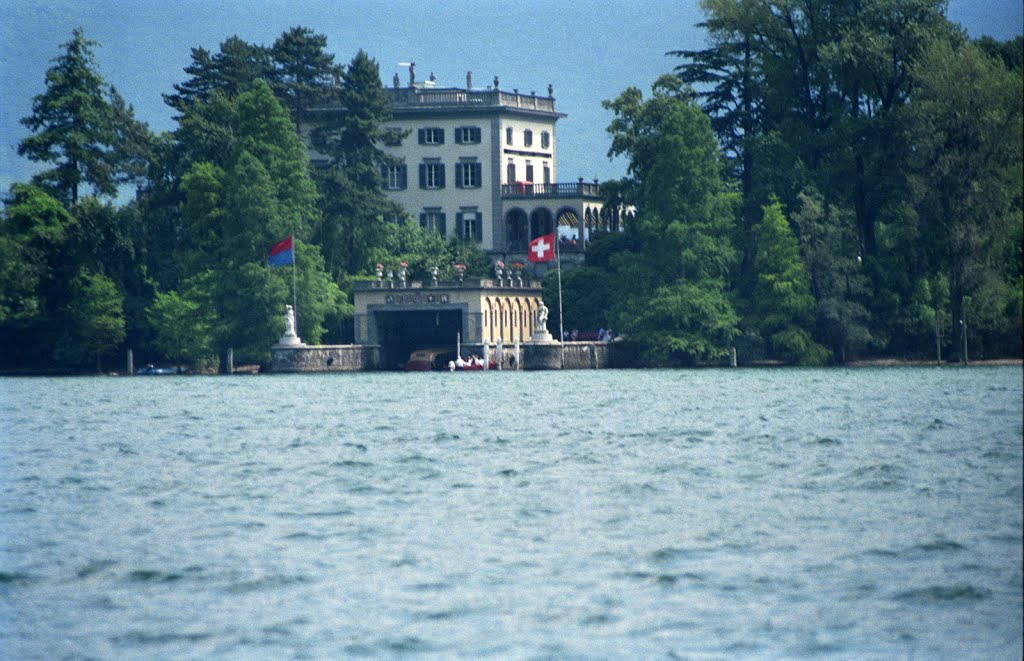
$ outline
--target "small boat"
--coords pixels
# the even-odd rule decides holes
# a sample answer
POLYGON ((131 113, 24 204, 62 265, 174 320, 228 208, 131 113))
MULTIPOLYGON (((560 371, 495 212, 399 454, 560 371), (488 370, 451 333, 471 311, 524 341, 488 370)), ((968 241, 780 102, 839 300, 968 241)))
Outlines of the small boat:
MULTIPOLYGON (((480 371, 485 368, 482 362, 465 361, 463 366, 456 366, 457 355, 455 351, 445 348, 429 348, 413 351, 405 364, 405 371, 480 371)), ((497 369, 497 365, 494 360, 490 360, 489 369, 497 369)))
POLYGON ((454 358, 454 351, 446 348, 429 348, 412 351, 405 365, 405 371, 428 371, 446 369, 448 361, 454 358))
POLYGON ((150 364, 138 369, 136 373, 138 375, 173 375, 179 373, 177 369, 173 368, 156 367, 150 364))

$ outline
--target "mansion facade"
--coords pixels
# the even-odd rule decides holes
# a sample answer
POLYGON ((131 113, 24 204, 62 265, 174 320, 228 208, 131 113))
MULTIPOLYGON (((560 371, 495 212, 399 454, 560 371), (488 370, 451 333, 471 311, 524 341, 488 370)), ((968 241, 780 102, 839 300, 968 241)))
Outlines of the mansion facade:
POLYGON ((487 89, 474 89, 470 72, 465 88, 436 87, 434 81, 416 82, 414 66, 410 68, 409 86, 401 86, 396 73, 392 87, 387 89, 394 114, 387 127, 398 129, 406 136, 395 144, 381 146, 395 163, 381 168, 382 190, 428 230, 476 243, 494 258, 525 261, 529 241, 559 229, 562 251, 581 254, 592 230, 620 230, 622 210, 605 209, 597 182, 572 181, 558 182, 556 122, 565 115, 556 111, 552 88, 549 84, 546 96, 501 90, 497 76, 487 89))

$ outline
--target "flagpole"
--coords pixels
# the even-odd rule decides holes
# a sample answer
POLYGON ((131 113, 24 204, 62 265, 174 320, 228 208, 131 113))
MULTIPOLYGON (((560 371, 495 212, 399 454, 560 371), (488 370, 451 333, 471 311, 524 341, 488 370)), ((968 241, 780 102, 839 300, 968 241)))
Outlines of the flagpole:
POLYGON ((556 223, 555 242, 557 271, 558 291, 559 319, 559 333, 560 355, 560 367, 564 367, 564 332, 562 308, 562 292, 561 279, 560 256, 560 237, 556 223))
POLYGON ((296 320, 296 331, 298 327, 297 296, 297 252, 295 249, 295 244, 294 235, 292 235, 293 259, 292 266, 293 264, 293 309, 296 320))

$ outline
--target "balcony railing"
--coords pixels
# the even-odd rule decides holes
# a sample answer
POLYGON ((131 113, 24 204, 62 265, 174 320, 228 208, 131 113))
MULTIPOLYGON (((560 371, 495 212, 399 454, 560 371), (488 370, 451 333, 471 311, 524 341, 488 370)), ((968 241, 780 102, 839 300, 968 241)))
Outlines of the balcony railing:
POLYGON ((551 97, 539 97, 533 94, 529 95, 495 90, 468 90, 453 88, 392 88, 387 90, 390 95, 395 108, 435 107, 440 106, 499 106, 551 112, 555 112, 555 99, 551 97))
POLYGON ((563 197, 580 197, 592 199, 600 199, 600 185, 596 183, 577 182, 573 183, 541 183, 517 182, 513 184, 505 184, 501 186, 501 194, 503 198, 531 198, 542 197, 546 198, 563 197))

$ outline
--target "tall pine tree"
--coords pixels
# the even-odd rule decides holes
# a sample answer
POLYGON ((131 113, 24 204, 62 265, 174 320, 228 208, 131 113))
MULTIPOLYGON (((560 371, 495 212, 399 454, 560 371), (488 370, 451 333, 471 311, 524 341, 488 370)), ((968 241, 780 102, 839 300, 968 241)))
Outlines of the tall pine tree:
POLYGON ((19 144, 17 153, 34 161, 53 164, 52 168, 37 174, 33 179, 70 207, 78 202, 83 184, 90 186, 97 195, 114 196, 117 192, 117 184, 139 172, 140 145, 148 140, 148 130, 134 119, 133 111, 113 88, 109 88, 97 71, 93 51, 97 43, 86 38, 81 28, 73 30, 72 40, 62 45, 64 52, 54 60, 46 75, 46 91, 33 98, 31 115, 20 120, 33 133, 19 144))

